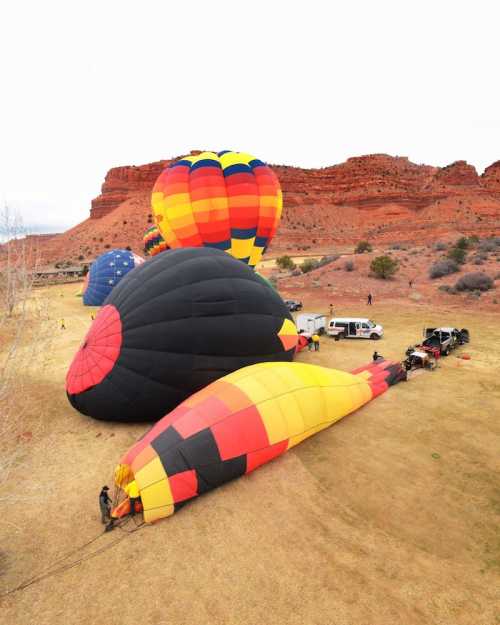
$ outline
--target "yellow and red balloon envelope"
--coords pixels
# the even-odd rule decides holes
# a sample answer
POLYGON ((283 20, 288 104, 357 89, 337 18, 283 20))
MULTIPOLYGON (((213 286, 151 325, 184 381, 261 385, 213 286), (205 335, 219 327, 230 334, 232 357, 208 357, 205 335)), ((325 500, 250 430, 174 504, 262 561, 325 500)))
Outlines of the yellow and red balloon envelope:
POLYGON ((152 191, 152 207, 157 225, 168 246, 172 248, 206 246, 221 249, 252 267, 258 263, 274 235, 280 220, 282 209, 282 194, 278 179, 270 167, 248 153, 225 151, 219 153, 209 152, 184 157, 167 167, 158 178, 152 191))
MULTIPOLYGON (((350 373, 302 363, 278 362, 260 363, 245 367, 214 382, 185 400, 161 420, 125 454, 115 472, 115 485, 124 489, 124 482, 134 480, 140 493, 145 521, 151 522, 170 515, 188 501, 232 479, 246 474, 277 457, 307 438, 326 428, 387 390, 392 385, 406 378, 406 373, 399 362, 379 361, 361 367, 350 373)), ((112 514, 118 518, 123 511, 117 508, 112 514)))

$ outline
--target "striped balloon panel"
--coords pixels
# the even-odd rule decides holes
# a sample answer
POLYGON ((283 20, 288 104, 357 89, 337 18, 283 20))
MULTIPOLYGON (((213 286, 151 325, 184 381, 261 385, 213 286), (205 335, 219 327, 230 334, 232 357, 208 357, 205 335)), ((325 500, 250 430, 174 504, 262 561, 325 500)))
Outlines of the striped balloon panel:
POLYGON ((157 226, 153 226, 146 230, 144 235, 143 240, 144 249, 145 253, 152 257, 165 250, 169 249, 169 247, 163 238, 157 226))

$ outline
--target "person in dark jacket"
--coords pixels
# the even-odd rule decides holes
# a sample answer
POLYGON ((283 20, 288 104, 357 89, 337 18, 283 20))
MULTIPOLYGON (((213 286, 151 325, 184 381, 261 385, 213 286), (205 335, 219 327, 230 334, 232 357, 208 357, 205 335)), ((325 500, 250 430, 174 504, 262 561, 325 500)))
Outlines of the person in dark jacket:
POLYGON ((111 516, 111 504, 112 502, 108 494, 109 488, 107 485, 103 486, 99 495, 99 505, 101 513, 101 519, 103 524, 106 524, 110 520, 111 516))
POLYGON ((372 295, 370 292, 367 297, 367 305, 372 305, 372 295))

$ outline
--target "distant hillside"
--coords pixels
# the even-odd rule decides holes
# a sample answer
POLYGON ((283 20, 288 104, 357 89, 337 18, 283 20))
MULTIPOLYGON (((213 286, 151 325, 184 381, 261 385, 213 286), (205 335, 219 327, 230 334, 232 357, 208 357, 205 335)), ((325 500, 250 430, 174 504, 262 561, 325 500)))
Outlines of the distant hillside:
MULTIPOLYGON (((294 252, 313 248, 320 253, 337 246, 350 245, 364 238, 382 244, 398 241, 435 240, 465 234, 484 236, 500 233, 500 160, 493 164, 480 177, 472 166, 461 160, 443 168, 414 164, 404 157, 378 154, 351 158, 344 163, 320 169, 305 169, 281 165, 273 166, 281 182, 284 195, 284 210, 280 227, 269 253, 294 252)), ((152 219, 149 194, 157 177, 170 159, 140 166, 114 167, 107 172, 100 196, 92 201, 88 219, 64 233, 56 235, 42 242, 44 261, 50 263, 60 260, 89 260, 110 248, 130 246, 135 252, 142 253, 142 234, 152 219)))

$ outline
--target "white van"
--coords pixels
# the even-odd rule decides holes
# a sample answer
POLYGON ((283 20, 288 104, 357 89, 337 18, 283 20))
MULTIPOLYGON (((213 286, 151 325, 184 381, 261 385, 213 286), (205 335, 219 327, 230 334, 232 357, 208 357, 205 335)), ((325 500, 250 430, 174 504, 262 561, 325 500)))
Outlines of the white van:
POLYGON ((337 336, 340 334, 344 337, 349 338, 353 337, 358 338, 364 338, 376 340, 380 339, 383 335, 383 327, 366 318, 332 318, 328 324, 327 333, 331 336, 337 336))
POLYGON ((300 331, 312 334, 316 333, 320 335, 324 334, 326 329, 326 316, 321 314, 313 313, 304 313, 296 316, 296 326, 298 331, 300 331))

